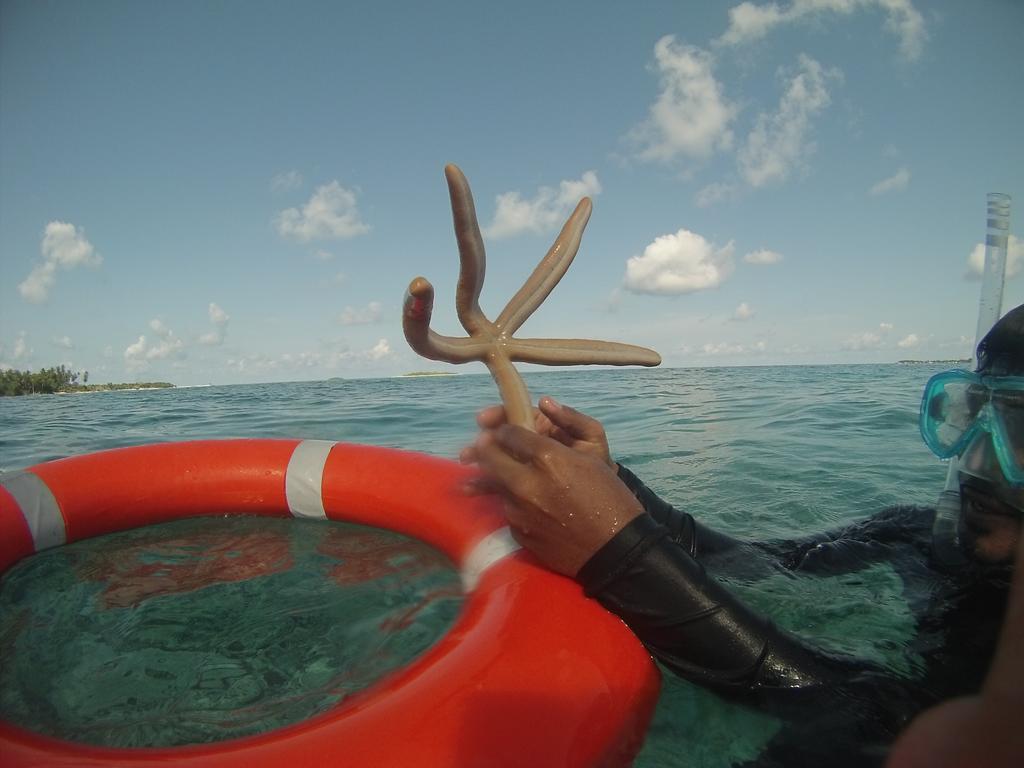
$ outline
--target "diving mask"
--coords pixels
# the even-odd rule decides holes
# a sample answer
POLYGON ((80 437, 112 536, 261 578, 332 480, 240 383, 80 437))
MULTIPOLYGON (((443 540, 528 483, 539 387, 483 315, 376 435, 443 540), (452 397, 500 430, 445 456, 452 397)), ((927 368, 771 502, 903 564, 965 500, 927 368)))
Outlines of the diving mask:
POLYGON ((986 376, 962 370, 951 370, 933 376, 927 383, 920 411, 920 428, 924 441, 936 456, 945 459, 961 456, 960 471, 1001 484, 1024 487, 1024 377, 986 376))

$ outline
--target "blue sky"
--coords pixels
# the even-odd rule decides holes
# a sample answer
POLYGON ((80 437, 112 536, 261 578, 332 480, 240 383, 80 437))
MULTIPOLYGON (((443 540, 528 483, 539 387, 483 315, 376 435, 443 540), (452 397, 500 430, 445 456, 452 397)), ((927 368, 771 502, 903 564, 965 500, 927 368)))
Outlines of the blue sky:
MULTIPOLYGON (((399 327, 402 296, 410 279, 422 273, 436 285, 435 329, 461 336, 453 306, 458 264, 442 170, 457 162, 472 185, 489 255, 482 307, 494 318, 547 249, 580 194, 592 195, 594 212, 577 259, 563 281, 523 329, 522 335, 603 338, 651 346, 672 366, 880 362, 968 356, 973 338, 980 284, 969 260, 985 233, 985 194, 996 190, 1014 196, 1018 226, 1024 215, 1023 3, 1013 0, 784 0, 780 2, 508 3, 25 2, 0 3, 0 366, 24 369, 62 363, 102 381, 162 380, 190 384, 380 376, 444 367, 415 357, 399 327)), ((1024 302, 1024 257, 1014 240, 1003 309, 1024 302)))

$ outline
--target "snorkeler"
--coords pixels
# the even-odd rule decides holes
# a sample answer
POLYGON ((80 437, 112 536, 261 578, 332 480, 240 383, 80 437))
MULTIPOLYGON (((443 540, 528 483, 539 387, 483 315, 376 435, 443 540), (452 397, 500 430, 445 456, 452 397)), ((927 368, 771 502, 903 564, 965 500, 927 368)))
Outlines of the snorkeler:
POLYGON ((759 759, 759 764, 871 765, 883 762, 890 743, 917 713, 946 699, 980 690, 1002 625, 1024 511, 1024 304, 1005 315, 978 345, 978 370, 942 372, 928 381, 921 409, 921 430, 927 446, 941 458, 959 457, 959 501, 951 515, 926 508, 899 506, 838 531, 791 541, 746 543, 716 532, 660 499, 627 469, 612 461, 600 422, 543 397, 536 420, 537 434, 505 424, 501 407, 486 409, 477 419, 484 433, 460 457, 479 464, 481 474, 466 491, 501 494, 514 537, 550 568, 578 580, 588 594, 624 620, 658 660, 676 674, 734 701, 750 704, 779 715, 788 724, 759 759), (911 648, 922 661, 906 678, 867 661, 823 653, 781 630, 753 611, 705 572, 704 564, 717 561, 743 565, 742 577, 785 570, 827 576, 858 571, 885 561, 899 574, 912 602, 918 629, 911 648))

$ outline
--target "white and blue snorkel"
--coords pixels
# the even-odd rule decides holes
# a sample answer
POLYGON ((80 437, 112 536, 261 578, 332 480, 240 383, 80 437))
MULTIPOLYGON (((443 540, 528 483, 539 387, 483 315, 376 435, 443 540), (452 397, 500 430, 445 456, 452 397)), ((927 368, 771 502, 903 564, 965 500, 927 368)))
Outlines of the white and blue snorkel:
MULTIPOLYGON (((987 197, 987 228, 984 266, 981 287, 978 318, 972 356, 972 371, 978 367, 977 345, 1000 318, 1006 269, 1011 202, 1010 196, 1002 193, 990 193, 987 197)), ((964 563, 966 558, 960 546, 959 524, 961 507, 959 476, 960 467, 959 456, 953 455, 950 459, 945 487, 940 494, 936 507, 932 546, 933 556, 939 561, 950 566, 964 563)))

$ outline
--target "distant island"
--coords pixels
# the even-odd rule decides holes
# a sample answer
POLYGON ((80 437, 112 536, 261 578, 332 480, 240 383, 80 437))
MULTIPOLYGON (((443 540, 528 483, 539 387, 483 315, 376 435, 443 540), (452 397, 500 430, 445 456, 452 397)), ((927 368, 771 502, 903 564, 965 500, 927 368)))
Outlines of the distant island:
POLYGON ((970 358, 964 359, 948 359, 926 360, 917 360, 911 359, 899 360, 897 364, 962 364, 971 362, 970 358))
POLYGON ((421 371, 417 372, 410 372, 401 375, 404 377, 418 377, 441 376, 453 376, 458 374, 453 372, 433 371, 421 371))
POLYGON ((0 371, 0 396, 16 396, 34 394, 55 394, 126 390, 173 388, 173 384, 166 382, 152 382, 88 384, 88 371, 81 375, 83 382, 79 383, 80 374, 61 365, 53 368, 44 368, 35 373, 28 371, 18 371, 13 369, 0 371))

